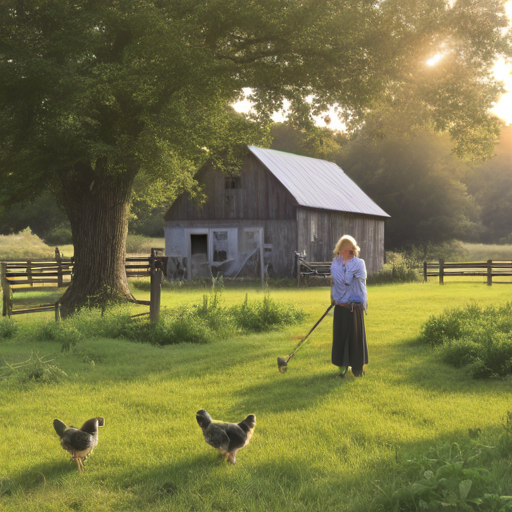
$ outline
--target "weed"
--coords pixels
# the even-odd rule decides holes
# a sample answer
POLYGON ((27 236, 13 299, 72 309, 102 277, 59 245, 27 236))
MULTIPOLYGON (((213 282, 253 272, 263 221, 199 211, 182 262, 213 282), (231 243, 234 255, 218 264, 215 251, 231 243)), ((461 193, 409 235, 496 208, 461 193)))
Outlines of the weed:
POLYGON ((382 489, 386 502, 382 504, 385 510, 429 511, 448 510, 492 512, 512 511, 512 497, 506 495, 502 480, 507 471, 512 443, 512 415, 509 411, 504 433, 499 437, 495 446, 481 443, 478 439, 481 433, 480 429, 470 429, 470 442, 464 445, 457 443, 436 445, 430 448, 428 455, 412 459, 399 466, 394 474, 390 476, 390 489, 382 489))
POLYGON ((14 337, 17 332, 18 328, 17 324, 12 319, 8 318, 3 318, 5 319, 0 320, 0 340, 4 339, 8 339, 14 337))
POLYGON ((61 343, 61 352, 69 352, 83 339, 83 335, 72 323, 48 321, 41 324, 36 325, 34 335, 35 339, 45 342, 57 342, 61 343))
POLYGON ((302 311, 296 309, 291 305, 278 305, 267 293, 264 297, 261 303, 249 303, 247 293, 244 301, 241 306, 234 306, 231 310, 234 320, 237 326, 244 331, 253 332, 260 332, 270 330, 276 327, 287 324, 293 324, 303 320, 305 315, 302 311))
POLYGON ((5 365, 0 367, 0 378, 7 378, 12 377, 21 382, 26 382, 30 381, 42 383, 46 383, 59 382, 63 377, 67 377, 66 373, 53 363, 54 359, 46 359, 45 356, 41 357, 36 353, 32 353, 29 359, 23 362, 10 364, 4 360, 5 365))

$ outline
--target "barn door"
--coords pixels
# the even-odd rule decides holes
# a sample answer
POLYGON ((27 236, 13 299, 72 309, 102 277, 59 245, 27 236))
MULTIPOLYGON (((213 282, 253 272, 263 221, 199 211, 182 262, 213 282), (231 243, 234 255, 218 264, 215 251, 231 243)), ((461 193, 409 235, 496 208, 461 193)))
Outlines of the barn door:
POLYGON ((208 234, 190 234, 191 275, 190 278, 206 277, 210 277, 210 273, 208 257, 208 234))

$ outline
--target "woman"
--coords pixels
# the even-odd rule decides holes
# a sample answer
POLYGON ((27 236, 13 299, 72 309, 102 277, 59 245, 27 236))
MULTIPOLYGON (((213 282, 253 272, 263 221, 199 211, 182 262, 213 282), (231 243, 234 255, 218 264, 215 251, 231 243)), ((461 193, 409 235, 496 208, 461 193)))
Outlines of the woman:
POLYGON ((334 257, 331 267, 332 286, 331 291, 331 302, 335 304, 333 327, 332 363, 340 368, 340 377, 345 377, 348 367, 352 366, 352 372, 355 377, 364 376, 363 365, 368 364, 368 355, 364 319, 364 313, 367 308, 367 294, 365 281, 367 276, 365 262, 357 257, 360 250, 354 238, 348 235, 343 235, 338 241, 334 250, 334 257))

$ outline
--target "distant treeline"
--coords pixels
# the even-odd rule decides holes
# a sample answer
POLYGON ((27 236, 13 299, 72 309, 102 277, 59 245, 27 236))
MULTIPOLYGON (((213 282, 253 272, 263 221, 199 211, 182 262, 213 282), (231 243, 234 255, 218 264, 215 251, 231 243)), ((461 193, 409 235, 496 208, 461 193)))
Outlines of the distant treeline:
MULTIPOLYGON (((470 163, 462 161, 452 154, 452 147, 448 138, 423 131, 405 130, 389 124, 380 130, 376 123, 367 125, 366 129, 349 138, 344 134, 312 125, 300 128, 289 123, 279 123, 273 127, 273 148, 298 154, 335 161, 369 196, 391 216, 386 225, 386 250, 393 250, 444 243, 451 240, 489 244, 512 243, 512 127, 503 127, 495 157, 484 162, 470 163)), ((71 243, 71 230, 66 216, 49 191, 35 200, 0 211, 0 234, 4 235, 18 232, 28 227, 48 244, 54 245, 71 243)), ((142 182, 136 191, 130 223, 130 233, 152 237, 163 237, 163 215, 174 197, 168 196, 155 200, 155 187, 147 191, 152 200, 144 203, 144 186, 142 182)))

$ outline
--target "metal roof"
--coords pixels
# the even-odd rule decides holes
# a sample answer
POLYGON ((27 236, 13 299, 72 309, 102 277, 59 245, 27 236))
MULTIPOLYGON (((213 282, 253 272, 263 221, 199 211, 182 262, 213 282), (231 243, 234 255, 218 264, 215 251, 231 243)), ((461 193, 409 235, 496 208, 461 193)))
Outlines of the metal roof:
POLYGON ((377 216, 382 217, 391 217, 383 210, 371 199, 349 178, 339 166, 332 162, 254 146, 248 146, 250 151, 264 164, 287 189, 301 206, 377 216))

